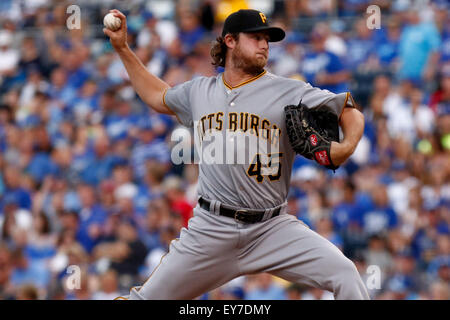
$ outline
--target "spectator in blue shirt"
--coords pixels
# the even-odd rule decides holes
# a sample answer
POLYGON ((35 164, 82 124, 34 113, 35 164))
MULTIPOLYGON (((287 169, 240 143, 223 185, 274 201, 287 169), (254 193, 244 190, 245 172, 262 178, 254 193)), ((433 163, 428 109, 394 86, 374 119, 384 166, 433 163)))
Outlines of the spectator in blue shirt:
POLYGON ((77 236, 77 239, 87 252, 91 252, 92 248, 100 241, 102 234, 102 228, 107 218, 107 214, 101 205, 97 202, 95 190, 92 186, 86 185, 80 185, 77 189, 80 199, 82 207, 78 214, 79 224, 77 236))
POLYGON ((170 211, 168 204, 162 199, 155 199, 149 203, 145 221, 143 224, 139 225, 139 232, 142 240, 146 246, 149 251, 157 248, 161 248, 165 249, 162 242, 160 237, 161 231, 161 226, 164 214, 169 215, 170 211))
POLYGON ((339 15, 346 16, 354 16, 361 12, 365 11, 368 6, 369 2, 369 0, 343 0, 339 7, 340 10, 339 15))
POLYGON ((20 169, 9 165, 4 171, 4 176, 5 188, 3 196, 1 200, 2 208, 8 201, 16 203, 19 208, 27 209, 31 209, 31 197, 30 192, 23 188, 20 183, 21 175, 20 169))
POLYGON ((110 62, 110 61, 109 57, 105 56, 101 56, 97 58, 96 63, 96 69, 93 71, 92 78, 98 86, 98 90, 101 94, 102 93, 106 91, 114 85, 114 82, 109 78, 108 73, 108 69, 110 62))
POLYGON ((372 204, 361 213, 359 217, 361 225, 367 237, 376 234, 380 234, 385 232, 396 227, 398 223, 397 215, 393 208, 389 205, 387 193, 386 186, 381 184, 374 187, 371 194, 372 200, 372 204))
POLYGON ((36 182, 41 183, 46 176, 56 172, 56 165, 53 163, 49 154, 45 152, 40 152, 33 155, 28 166, 27 166, 26 170, 36 182))
POLYGON ((36 266, 37 268, 44 269, 48 278, 50 275, 50 271, 48 267, 49 261, 56 253, 56 235, 51 233, 51 227, 49 218, 43 213, 39 212, 34 215, 33 220, 33 228, 27 232, 28 239, 28 243, 25 247, 24 252, 29 260, 30 264, 36 266))
POLYGON ((450 3, 446 0, 433 0, 433 6, 434 20, 437 27, 441 36, 442 42, 440 53, 440 63, 444 64, 450 60, 450 13, 449 15, 450 3))
POLYGON ((53 70, 50 77, 51 82, 48 90, 48 94, 50 97, 57 105, 63 111, 68 103, 69 104, 74 98, 76 94, 76 89, 72 87, 69 83, 67 79, 67 73, 64 69, 60 67, 53 70))
POLYGON ((356 226, 358 222, 357 219, 358 213, 362 208, 357 205, 354 194, 356 189, 354 184, 350 181, 346 181, 343 191, 343 201, 333 208, 331 215, 331 219, 333 223, 334 229, 340 233, 342 233, 353 225, 356 226))
POLYGON ((11 284, 17 287, 27 284, 33 284, 40 288, 44 288, 49 283, 50 279, 50 274, 47 268, 43 268, 42 266, 32 263, 26 256, 22 249, 18 248, 13 252, 12 256, 12 260, 15 267, 12 271, 10 278, 11 284))
POLYGON ((432 259, 429 264, 427 270, 427 272, 430 278, 434 280, 436 279, 440 279, 444 281, 450 281, 449 275, 450 273, 450 255, 448 254, 446 255, 438 256, 432 259))
POLYGON ((436 244, 437 244, 436 256, 432 259, 428 265, 427 270, 428 275, 432 281, 438 280, 445 281, 450 281, 450 239, 448 234, 441 234, 437 236, 436 244))
POLYGON ((6 151, 7 147, 7 143, 6 128, 8 124, 13 123, 13 111, 9 105, 5 104, 0 104, 0 151, 2 152, 6 151))
POLYGON ((328 240, 341 250, 343 249, 343 240, 341 236, 334 230, 333 231, 333 226, 332 222, 330 218, 326 216, 322 216, 315 224, 315 231, 328 240))
POLYGON ((348 85, 349 73, 345 68, 340 58, 336 55, 330 52, 325 50, 325 43, 326 39, 324 30, 313 30, 311 37, 312 50, 307 53, 302 63, 302 74, 311 85, 324 89, 325 89, 337 94, 343 92, 348 91, 348 85))
MULTIPOLYGON (((52 151, 51 156, 51 160, 55 167, 54 171, 56 176, 60 178, 60 180, 64 181, 64 178, 70 179, 73 182, 80 180, 78 174, 74 169, 71 165, 72 165, 73 154, 71 149, 65 145, 61 145, 63 146, 58 146, 52 151)), ((53 177, 48 175, 47 177, 53 177)))
POLYGON ((302 202, 306 202, 306 193, 298 189, 291 188, 288 195, 287 199, 288 211, 291 214, 296 216, 300 220, 305 223, 308 227, 312 228, 313 225, 310 220, 308 216, 308 211, 305 204, 302 202))
POLYGON ((70 114, 73 115, 74 120, 79 124, 84 124, 89 123, 93 112, 99 109, 99 98, 97 85, 92 78, 91 80, 87 80, 79 90, 77 94, 68 106, 70 114))
POLYGON ((94 143, 94 156, 92 157, 88 155, 83 156, 83 161, 87 161, 86 162, 80 173, 82 181, 89 184, 96 185, 101 181, 105 179, 110 176, 114 165, 121 161, 119 157, 111 153, 110 152, 110 142, 107 136, 103 136, 96 139, 94 143))
POLYGON ((139 115, 133 112, 130 104, 127 100, 123 100, 118 102, 113 112, 105 117, 104 122, 105 127, 108 135, 112 141, 117 141, 117 140, 129 137, 135 127, 140 119, 139 115))
POLYGON ((442 34, 442 43, 440 55, 441 55, 441 63, 444 64, 450 61, 450 23, 448 18, 445 28, 445 29, 442 34))
POLYGON ((63 52, 64 56, 64 59, 62 59, 62 67, 66 70, 67 74, 67 79, 70 86, 77 90, 82 87, 85 82, 89 79, 90 74, 87 68, 84 67, 84 60, 87 56, 88 48, 81 44, 73 45, 72 44, 63 52))
POLYGON ((249 289, 245 296, 245 300, 286 300, 286 294, 283 288, 278 284, 273 281, 273 276, 267 273, 263 273, 253 276, 256 283, 254 288, 249 289))
POLYGON ((161 163, 168 163, 170 160, 170 151, 163 139, 155 139, 155 135, 152 129, 152 121, 147 116, 139 122, 138 142, 133 149, 131 155, 131 159, 134 172, 137 179, 141 180, 144 178, 146 167, 145 165, 147 160, 151 159, 155 159, 161 163))
POLYGON ((364 66, 364 64, 368 61, 369 57, 375 53, 375 44, 373 40, 372 34, 372 30, 368 29, 366 23, 366 19, 360 19, 355 23, 355 27, 356 35, 347 40, 347 52, 346 59, 347 65, 350 70, 356 70, 364 66))
POLYGON ((426 22, 421 22, 419 14, 420 7, 414 7, 409 10, 407 14, 407 24, 404 28, 401 35, 399 49, 399 56, 400 64, 399 75, 400 79, 410 79, 418 81, 423 79, 427 80, 431 80, 435 74, 437 70, 435 69, 438 65, 439 57, 439 51, 441 43, 441 39, 438 31, 434 24, 426 22))
POLYGON ((382 34, 380 38, 376 40, 375 46, 376 52, 380 66, 385 68, 389 71, 389 68, 396 69, 396 64, 398 61, 398 56, 399 44, 401 32, 400 24, 398 20, 392 17, 387 24, 387 28, 382 28, 382 34))
POLYGON ((116 96, 116 90, 113 85, 106 90, 101 93, 98 102, 99 109, 95 111, 92 117, 93 123, 100 123, 106 126, 106 121, 113 115, 114 115, 117 103, 116 96))
POLYGON ((435 240, 432 234, 434 230, 431 228, 421 228, 414 234, 411 245, 415 257, 419 262, 423 266, 427 265, 429 258, 435 250, 436 246, 435 240))
POLYGON ((395 299, 399 300, 406 299, 414 299, 415 295, 419 290, 421 286, 420 280, 417 276, 416 263, 412 255, 410 250, 407 248, 397 253, 395 257, 394 270, 393 274, 387 279, 382 287, 386 288, 392 295, 391 299, 395 299))
POLYGON ((198 16, 195 13, 188 10, 179 10, 179 25, 180 29, 178 37, 181 43, 181 48, 184 54, 192 52, 196 44, 204 37, 206 30, 200 25, 198 16))
POLYGON ((411 278, 407 276, 399 274, 396 274, 388 279, 384 285, 385 289, 384 297, 388 300, 410 300, 410 297, 415 296, 413 292, 411 292, 413 286, 411 282, 411 278))
POLYGON ((160 114, 149 112, 148 116, 151 122, 152 127, 152 131, 154 132, 156 138, 164 140, 167 136, 173 129, 177 123, 172 116, 165 114, 160 114))

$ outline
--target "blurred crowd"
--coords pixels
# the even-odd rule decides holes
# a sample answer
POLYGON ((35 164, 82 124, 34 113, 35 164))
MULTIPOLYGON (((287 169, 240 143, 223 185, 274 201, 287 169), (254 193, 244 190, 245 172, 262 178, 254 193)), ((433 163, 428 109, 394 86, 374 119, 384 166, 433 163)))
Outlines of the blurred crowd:
MULTIPOLYGON (((305 80, 313 85, 337 93, 350 90, 365 116, 366 124, 363 138, 349 161, 333 174, 300 157, 296 158, 288 201, 289 211, 332 242, 354 261, 373 299, 449 299, 450 263, 450 6, 446 0, 341 0, 164 0, 103 1, 1 0, 0 5, 0 299, 113 299, 146 280, 189 219, 196 204, 197 165, 174 165, 171 161, 171 133, 178 125, 175 118, 155 113, 136 96, 121 62, 102 32, 102 19, 109 9, 116 8, 127 14, 130 46, 150 71, 173 86, 198 76, 213 76, 222 71, 211 65, 210 44, 219 35, 225 16, 241 8, 257 8, 288 33, 282 43, 271 43, 268 70, 282 76, 305 80), (66 22, 71 13, 65 10, 75 2, 80 7, 81 28, 68 30, 66 22), (376 4, 380 10, 379 28, 369 28, 378 17, 366 12, 367 6, 376 4), (79 284, 68 270, 69 265, 79 267, 79 284)), ((240 277, 198 299, 334 299, 330 292, 295 285, 265 274, 240 277)))

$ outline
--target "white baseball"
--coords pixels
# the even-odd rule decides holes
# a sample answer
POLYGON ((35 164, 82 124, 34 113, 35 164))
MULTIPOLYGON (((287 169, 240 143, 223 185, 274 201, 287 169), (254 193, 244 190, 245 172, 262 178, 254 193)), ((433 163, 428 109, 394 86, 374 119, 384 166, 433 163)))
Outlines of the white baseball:
POLYGON ((121 25, 121 20, 112 13, 107 13, 109 14, 105 15, 103 22, 105 27, 113 31, 115 31, 119 29, 121 25))

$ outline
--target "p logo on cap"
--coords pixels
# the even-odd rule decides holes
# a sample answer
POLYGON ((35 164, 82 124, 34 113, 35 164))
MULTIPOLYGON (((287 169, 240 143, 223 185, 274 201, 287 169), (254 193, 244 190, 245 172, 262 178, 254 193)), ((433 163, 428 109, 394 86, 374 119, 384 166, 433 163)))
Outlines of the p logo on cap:
POLYGON ((265 14, 259 11, 251 9, 241 9, 241 10, 234 12, 227 17, 224 23, 222 33, 222 37, 224 37, 229 33, 237 33, 242 32, 246 33, 257 32, 266 32, 269 36, 269 41, 274 42, 281 41, 285 36, 284 30, 278 27, 274 27, 270 26, 269 19, 265 15, 265 14))
POLYGON ((267 18, 266 17, 263 13, 259 12, 259 14, 263 23, 266 23, 267 18))

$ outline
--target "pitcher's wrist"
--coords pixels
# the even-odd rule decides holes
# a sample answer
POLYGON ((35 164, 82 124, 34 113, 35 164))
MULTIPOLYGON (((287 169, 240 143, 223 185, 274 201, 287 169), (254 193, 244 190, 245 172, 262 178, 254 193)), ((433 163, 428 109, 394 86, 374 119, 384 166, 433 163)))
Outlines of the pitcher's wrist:
POLYGON ((330 154, 331 159, 334 165, 338 166, 340 165, 347 160, 349 156, 353 153, 354 150, 349 142, 344 140, 345 141, 343 141, 339 143, 334 141, 331 143, 330 154))
POLYGON ((125 42, 125 44, 119 46, 115 46, 113 45, 114 50, 119 54, 122 53, 126 52, 129 48, 128 43, 125 42))

